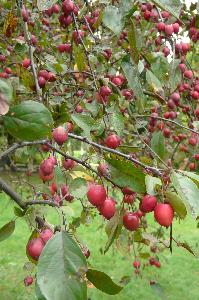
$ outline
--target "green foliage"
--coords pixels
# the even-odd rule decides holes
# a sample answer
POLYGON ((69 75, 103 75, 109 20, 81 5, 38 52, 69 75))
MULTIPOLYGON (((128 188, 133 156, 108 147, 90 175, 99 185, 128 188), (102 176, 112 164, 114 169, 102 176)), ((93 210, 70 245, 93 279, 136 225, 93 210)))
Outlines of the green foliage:
POLYGON ((37 283, 41 293, 45 299, 52 300, 56 299, 63 300, 67 298, 73 300, 86 300, 87 291, 85 282, 83 277, 86 271, 86 262, 85 258, 80 249, 73 239, 65 232, 59 232, 47 243, 39 259, 38 266, 37 279, 37 283))
POLYGON ((89 281, 97 288, 105 293, 110 294, 108 295, 113 295, 117 294, 121 291, 123 287, 120 286, 115 284, 112 280, 106 273, 96 270, 92 269, 88 269, 86 275, 89 281))
POLYGON ((151 145, 152 150, 158 155, 160 156, 158 157, 164 158, 165 154, 165 140, 162 132, 160 130, 159 132, 155 132, 152 134, 151 145))
POLYGON ((173 171, 172 175, 171 176, 171 181, 179 196, 184 202, 187 208, 191 213, 193 217, 194 218, 196 218, 198 216, 199 212, 199 206, 198 202, 199 194, 199 189, 195 183, 188 177, 184 175, 177 173, 173 171))
POLYGON ((4 241, 5 240, 10 237, 13 233, 15 229, 15 221, 12 221, 6 224, 2 227, 0 229, 0 242, 4 241))
POLYGON ((110 171, 111 173, 111 177, 114 182, 121 187, 125 187, 127 186, 131 188, 136 192, 140 193, 144 193, 146 189, 145 186, 145 177, 142 171, 137 167, 133 167, 133 163, 121 160, 113 159, 107 157, 106 160, 110 165, 111 166, 110 171))
POLYGON ((83 178, 75 178, 71 183, 69 186, 69 188, 70 194, 76 198, 82 199, 80 198, 82 198, 86 195, 88 187, 87 189, 87 181, 83 178))
POLYGON ((11 135, 22 140, 33 140, 45 137, 50 134, 53 124, 53 120, 51 114, 47 108, 43 104, 32 101, 26 101, 11 108, 9 112, 4 118, 4 123, 6 128, 11 135))

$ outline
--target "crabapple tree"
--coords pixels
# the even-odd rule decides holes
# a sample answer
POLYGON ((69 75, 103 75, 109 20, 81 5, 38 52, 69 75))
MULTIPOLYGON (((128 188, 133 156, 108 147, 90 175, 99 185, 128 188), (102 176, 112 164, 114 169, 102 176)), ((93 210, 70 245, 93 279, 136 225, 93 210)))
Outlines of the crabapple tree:
POLYGON ((0 168, 12 171, 12 179, 6 180, 1 171, 0 190, 11 198, 14 203, 13 219, 0 229, 0 242, 12 235, 19 218, 24 218, 31 230, 29 239, 24 247, 33 271, 24 278, 24 286, 35 284, 35 292, 38 299, 59 300, 86 300, 89 281, 97 288, 110 295, 118 294, 124 287, 113 282, 107 274, 97 270, 88 261, 92 251, 77 233, 78 227, 87 225, 87 230, 99 217, 107 236, 107 242, 102 247, 104 256, 112 247, 119 250, 118 244, 125 241, 128 251, 127 256, 132 255, 132 269, 138 277, 146 266, 162 267, 157 254, 161 250, 171 251, 174 243, 193 254, 195 253, 188 244, 179 240, 172 225, 175 220, 182 222, 189 213, 196 220, 199 214, 199 87, 198 60, 199 20, 197 15, 198 5, 193 3, 188 8, 181 0, 153 0, 146 2, 139 0, 36 0, 1 0, 0 8, 0 168), (56 224, 49 223, 46 207, 50 207, 61 216, 56 224), (74 214, 68 216, 67 211, 74 209, 74 214))

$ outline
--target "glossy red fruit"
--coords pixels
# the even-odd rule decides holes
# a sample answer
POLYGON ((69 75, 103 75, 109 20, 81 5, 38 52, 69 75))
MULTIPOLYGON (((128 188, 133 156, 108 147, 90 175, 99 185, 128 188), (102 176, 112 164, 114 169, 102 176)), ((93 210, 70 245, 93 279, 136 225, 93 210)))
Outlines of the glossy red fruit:
POLYGON ((160 32, 165 30, 165 23, 161 22, 159 23, 157 23, 156 26, 157 30, 160 32))
POLYGON ((24 22, 27 22, 29 19, 28 11, 26 9, 24 5, 21 10, 21 14, 24 22))
POLYGON ((149 195, 145 195, 142 200, 140 204, 140 210, 145 213, 148 213, 153 211, 157 203, 157 198, 155 196, 149 195))
POLYGON ((68 0, 64 0, 66 1, 63 1, 62 5, 62 9, 63 11, 66 15, 70 13, 74 10, 75 6, 73 2, 74 1, 68 0))
POLYGON ((40 234, 40 237, 43 241, 45 245, 49 239, 52 239, 50 238, 54 235, 52 230, 48 228, 47 228, 43 230, 42 230, 40 234))
POLYGON ((38 79, 38 83, 40 87, 40 88, 44 88, 46 83, 46 79, 44 77, 40 76, 38 79))
POLYGON ((28 276, 24 278, 24 284, 26 287, 32 284, 33 282, 34 281, 32 276, 28 276))
POLYGON ((104 218, 108 220, 112 218, 115 214, 116 210, 116 206, 115 208, 116 203, 115 203, 114 199, 110 198, 106 198, 104 202, 100 207, 99 210, 101 214, 102 214, 104 218))
POLYGON ((28 68, 31 64, 31 63, 30 59, 26 58, 22 61, 22 65, 24 68, 28 68))
POLYGON ((156 260, 155 259, 154 264, 158 269, 159 267, 160 269, 161 265, 160 261, 156 260))
POLYGON ((133 262, 133 265, 135 269, 139 269, 141 265, 140 261, 136 260, 133 262))
POLYGON ((173 26, 171 25, 165 25, 165 33, 167 36, 171 36, 174 32, 173 26))
POLYGON ((197 139, 193 137, 191 137, 190 139, 189 137, 188 143, 193 146, 196 146, 197 144, 197 139))
POLYGON ((163 130, 163 134, 165 138, 169 138, 171 134, 171 130, 168 128, 164 128, 163 130))
POLYGON ((104 187, 104 186, 96 184, 91 184, 89 187, 87 194, 87 197, 90 203, 93 205, 97 207, 102 206, 105 200, 107 195, 106 196, 106 191, 104 187))
POLYGON ((28 242, 27 246, 26 247, 27 254, 33 259, 35 260, 39 260, 38 259, 44 247, 44 243, 42 239, 39 236, 38 238, 34 238, 28 242))
POLYGON ((63 162, 63 166, 66 170, 70 170, 73 169, 76 164, 76 162, 74 160, 70 159, 64 159, 63 162))
POLYGON ((54 163, 49 159, 47 159, 43 161, 40 165, 40 169, 42 173, 46 176, 47 175, 49 175, 53 172, 54 168, 54 163))
POLYGON ((58 127, 53 130, 53 135, 52 133, 53 138, 57 144, 62 145, 68 138, 68 133, 66 129, 64 127, 60 126, 58 127))
POLYGON ((191 70, 186 70, 184 73, 184 77, 189 78, 187 79, 192 79, 193 75, 193 74, 191 70))
POLYGON ((70 195, 69 191, 69 187, 66 185, 62 185, 61 188, 61 194, 64 199, 69 202, 70 202, 75 198, 71 195, 70 195))
POLYGON ((197 160, 198 162, 199 158, 199 153, 194 155, 195 160, 197 160))
POLYGON ((172 24, 174 32, 175 33, 177 34, 179 31, 180 27, 178 23, 173 23, 175 24, 172 24))
POLYGON ((136 214, 130 212, 126 213, 123 217, 123 224, 126 229, 130 231, 134 231, 137 230, 140 224, 140 220, 136 214))
POLYGON ((190 171, 195 171, 197 166, 196 167, 196 163, 195 162, 191 162, 191 164, 190 162, 188 166, 190 171))
POLYGON ((125 194, 123 198, 123 202, 129 204, 133 204, 135 200, 136 196, 136 193, 130 195, 126 194, 125 194))
POLYGON ((39 175, 42 180, 42 181, 47 182, 52 180, 54 176, 54 172, 52 172, 52 173, 48 175, 44 175, 42 171, 41 170, 40 168, 39 171, 39 175))
POLYGON ((149 260, 150 265, 154 265, 156 260, 154 257, 150 257, 149 260))
POLYGON ((106 146, 110 148, 115 149, 121 144, 121 138, 115 134, 114 134, 107 136, 105 140, 105 142, 106 146))
POLYGON ((167 227, 171 225, 173 220, 174 214, 174 213, 173 209, 171 205, 166 203, 158 203, 155 208, 154 211, 154 216, 156 221, 162 226, 167 227))
POLYGON ((52 196, 54 196, 54 195, 57 191, 57 184, 55 182, 51 182, 53 183, 49 186, 50 191, 52 196))

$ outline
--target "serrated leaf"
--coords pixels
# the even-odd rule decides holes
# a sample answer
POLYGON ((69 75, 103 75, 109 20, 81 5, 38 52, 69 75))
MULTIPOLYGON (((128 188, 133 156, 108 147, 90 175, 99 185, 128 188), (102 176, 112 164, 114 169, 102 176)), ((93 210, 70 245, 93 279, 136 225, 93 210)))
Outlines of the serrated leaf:
POLYGON ((5 240, 11 236, 15 229, 15 221, 12 221, 6 224, 2 227, 0 229, 0 242, 4 241, 5 240))
POLYGON ((5 100, 9 105, 12 100, 13 96, 13 90, 12 86, 8 80, 6 81, 5 81, 1 79, 0 80, 0 93, 4 96, 5 100))
POLYGON ((83 48, 79 46, 74 46, 73 51, 75 59, 75 62, 77 66, 79 72, 80 71, 84 71, 86 67, 86 63, 85 65, 86 59, 85 52, 83 48))
POLYGON ((105 230, 108 236, 108 240, 105 246, 104 253, 104 254, 108 251, 110 247, 113 243, 115 239, 116 238, 118 237, 121 231, 122 227, 122 216, 121 216, 119 211, 117 210, 115 214, 107 223, 105 230))
POLYGON ((114 283, 110 277, 105 273, 97 270, 92 269, 88 269, 87 273, 86 274, 88 280, 98 289, 107 294, 112 295, 118 294, 123 288, 123 287, 118 285, 114 283))
POLYGON ((74 300, 87 300, 87 290, 86 283, 84 280, 84 275, 87 269, 86 260, 81 250, 73 239, 67 233, 62 231, 63 232, 56 233, 53 238, 51 238, 45 246, 41 254, 38 262, 37 281, 41 294, 48 300, 63 300, 67 299, 74 300))
POLYGON ((145 97, 143 92, 143 88, 139 77, 140 75, 138 71, 137 66, 133 64, 133 63, 129 56, 127 56, 122 60, 121 65, 121 66, 128 81, 128 84, 130 88, 132 88, 137 99, 136 98, 136 102, 137 108, 139 112, 143 112, 144 111, 144 107, 145 97))
POLYGON ((25 101, 11 108, 8 114, 4 118, 4 123, 6 128, 11 135, 22 140, 34 140, 46 137, 50 134, 53 126, 53 120, 51 114, 47 108, 43 104, 33 101, 25 101))
POLYGON ((194 219, 198 216, 199 212, 199 200, 198 202, 199 196, 199 189, 195 183, 188 177, 184 175, 180 174, 177 173, 173 171, 171 177, 171 181, 180 198, 182 198, 187 208, 191 213, 191 214, 194 219))
POLYGON ((82 198, 86 195, 88 189, 87 182, 84 178, 77 178, 73 180, 69 186, 69 191, 70 193, 73 197, 81 199, 82 198))
POLYGON ((166 201, 170 203, 173 208, 173 209, 181 219, 184 219, 186 217, 187 213, 186 207, 183 201, 176 193, 167 191, 165 194, 166 200, 166 201))
POLYGON ((122 114, 118 112, 116 112, 110 115, 110 121, 111 125, 117 133, 121 136, 123 133, 124 128, 124 124, 125 120, 122 114))
POLYGON ((107 6, 104 12, 103 19, 103 23, 116 34, 119 35, 119 34, 122 30, 124 25, 123 16, 122 12, 120 12, 118 7, 112 6, 107 6))
POLYGON ((188 243, 184 242, 183 243, 179 242, 177 244, 178 247, 182 247, 188 251, 190 253, 195 256, 195 254, 191 247, 190 247, 188 243))
POLYGON ((157 191, 156 193, 156 187, 157 185, 160 186, 162 185, 162 183, 160 179, 147 174, 145 177, 146 190, 147 194, 152 195, 156 195, 157 191))
POLYGON ((90 138, 90 132, 95 122, 93 118, 89 115, 85 114, 77 114, 79 113, 71 115, 72 120, 83 130, 86 137, 90 138))
POLYGON ((51 6, 57 2, 59 0, 37 0, 37 6, 40 11, 48 10, 51 6))
POLYGON ((162 88, 161 84, 158 78, 149 70, 147 70, 146 73, 146 80, 150 87, 151 87, 153 91, 157 92, 158 91, 163 91, 162 88))
POLYGON ((190 178, 195 182, 198 187, 199 187, 199 175, 195 173, 186 171, 183 171, 179 170, 180 172, 190 178))
POLYGON ((152 135, 151 142, 151 147, 154 152, 161 158, 164 158, 165 154, 165 140, 162 132, 160 131, 156 132, 155 131, 152 135))
POLYGON ((180 12, 182 7, 182 2, 179 0, 152 0, 151 2, 158 6, 159 7, 163 10, 165 10, 171 13, 174 17, 178 19, 179 17, 180 12))
POLYGON ((121 160, 114 159, 108 158, 110 157, 105 157, 106 161, 110 164, 110 168, 111 178, 118 186, 123 187, 127 186, 131 188, 136 192, 140 193, 144 193, 146 191, 145 182, 145 177, 141 169, 139 168, 134 167, 133 163, 121 160))

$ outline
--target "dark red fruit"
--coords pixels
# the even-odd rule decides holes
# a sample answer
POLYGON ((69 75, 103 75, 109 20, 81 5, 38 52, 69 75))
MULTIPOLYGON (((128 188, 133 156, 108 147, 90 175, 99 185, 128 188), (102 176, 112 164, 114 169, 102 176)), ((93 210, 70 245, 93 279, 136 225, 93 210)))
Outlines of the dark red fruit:
POLYGON ((121 144, 121 138, 118 136, 114 134, 107 136, 105 140, 105 142, 106 146, 110 148, 115 149, 121 144))
POLYGON ((157 204, 154 210, 154 216, 156 221, 162 226, 167 227, 171 225, 173 220, 174 214, 172 206, 169 204, 164 203, 160 203, 158 204, 157 204))
POLYGON ((75 168, 73 167, 77 164, 76 163, 74 160, 70 159, 64 159, 63 162, 63 167, 67 170, 71 170, 73 168, 75 168))
POLYGON ((133 265, 135 269, 139 269, 141 264, 140 261, 136 260, 133 262, 133 265))
POLYGON ((42 230, 40 234, 40 237, 43 241, 45 245, 49 239, 52 239, 50 238, 54 235, 52 230, 48 228, 47 228, 43 230, 42 230))
POLYGON ((54 168, 54 163, 49 159, 47 159, 43 161, 40 165, 40 169, 42 173, 46 176, 47 175, 49 175, 53 172, 54 168))
POLYGON ((116 204, 114 200, 115 199, 110 198, 106 198, 104 202, 100 207, 99 210, 102 215, 108 220, 112 218, 115 214, 116 210, 115 204, 116 204))
POLYGON ((104 187, 105 186, 95 184, 91 184, 89 187, 87 194, 87 197, 90 203, 95 206, 97 207, 102 206, 105 200, 107 195, 106 196, 106 191, 104 187))
POLYGON ((129 204, 133 204, 135 200, 136 196, 136 193, 130 195, 126 194, 124 195, 123 202, 129 204))
POLYGON ((39 260, 38 259, 44 247, 44 243, 42 239, 40 237, 38 238, 34 238, 28 242, 27 247, 26 245, 27 254, 35 260, 39 260))
POLYGON ((24 284, 26 287, 32 284, 33 282, 33 277, 32 276, 28 276, 24 278, 24 284))
POLYGON ((137 230, 140 224, 140 220, 136 214, 130 212, 126 213, 123 217, 123 224, 126 229, 130 231, 134 231, 137 230))
POLYGON ((142 200, 140 204, 140 210, 145 213, 148 213, 153 211, 157 203, 157 198, 155 196, 149 195, 145 195, 142 200))
POLYGON ((64 127, 60 126, 58 127, 53 130, 53 135, 52 133, 53 138, 57 144, 62 145, 68 138, 68 133, 64 127))

